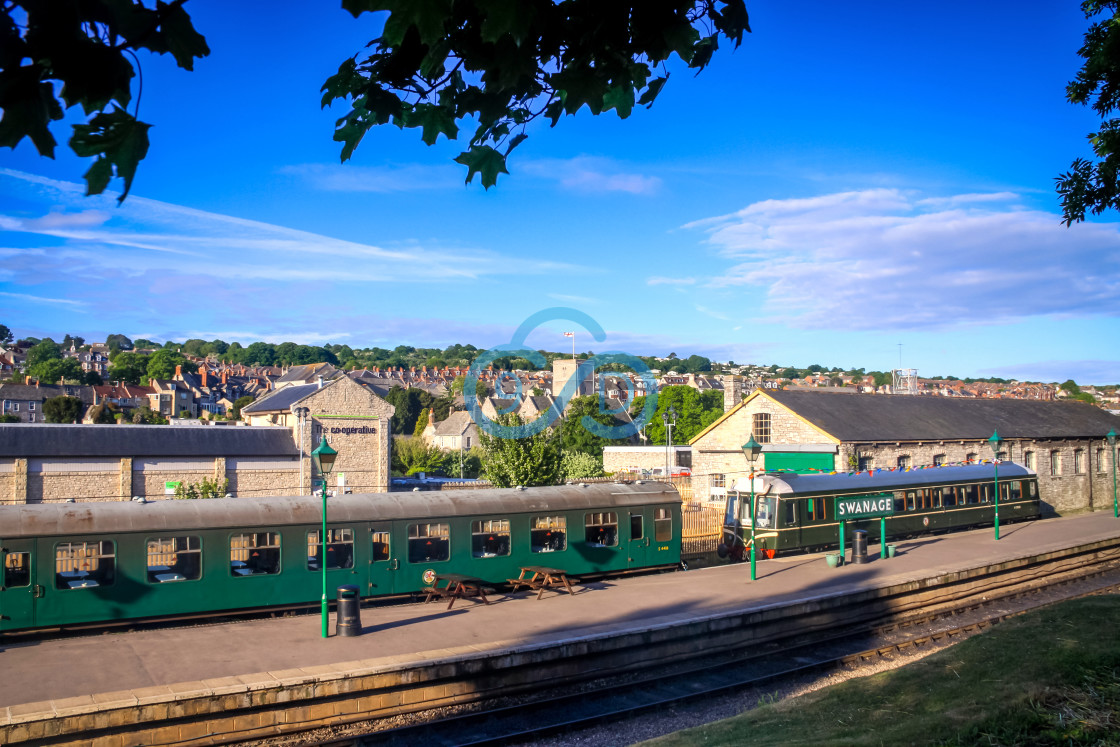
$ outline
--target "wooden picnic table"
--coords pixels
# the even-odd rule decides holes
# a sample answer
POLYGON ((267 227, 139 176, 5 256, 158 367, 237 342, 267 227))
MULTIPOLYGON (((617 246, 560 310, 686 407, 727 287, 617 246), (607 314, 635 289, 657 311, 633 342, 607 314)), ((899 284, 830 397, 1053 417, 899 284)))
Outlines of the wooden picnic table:
POLYGON ((521 572, 517 579, 506 579, 512 585, 512 591, 516 592, 523 586, 532 590, 538 590, 537 600, 541 599, 545 590, 552 589, 559 591, 566 589, 570 595, 574 595, 574 591, 566 571, 554 568, 537 566, 529 566, 520 568, 521 572))
POLYGON ((425 604, 435 598, 449 598, 448 609, 450 610, 456 599, 463 599, 469 597, 477 597, 487 605, 491 604, 485 593, 484 582, 480 579, 464 575, 448 574, 437 575, 430 587, 425 588, 426 593, 425 604))

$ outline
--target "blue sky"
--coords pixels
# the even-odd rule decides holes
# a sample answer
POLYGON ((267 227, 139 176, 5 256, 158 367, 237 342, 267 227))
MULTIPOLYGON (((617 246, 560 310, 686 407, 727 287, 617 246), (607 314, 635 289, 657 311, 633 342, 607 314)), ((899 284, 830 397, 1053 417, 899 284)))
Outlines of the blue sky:
MULTIPOLYGON (((422 144, 416 131, 373 130, 345 165, 330 134, 343 109, 319 110, 319 87, 341 62, 378 34, 380 19, 287 3, 190 1, 186 7, 213 51, 188 74, 161 57, 142 58, 144 86, 140 118, 152 123, 150 152, 123 207, 110 196, 83 198, 84 163, 60 147, 56 161, 39 158, 28 142, 0 153, 0 320, 20 335, 130 336, 391 346, 503 343, 530 313, 561 305, 591 314, 608 333, 601 344, 577 328, 577 348, 786 365, 891 368, 901 363, 925 375, 988 376, 1100 384, 1120 382, 1120 223, 1113 213, 1067 229, 1061 222, 1052 179, 1089 150, 1084 136, 1096 128, 1092 111, 1065 103, 1064 86, 1076 72, 1085 20, 1074 3, 748 3, 753 31, 738 51, 723 50, 698 78, 677 65, 654 107, 629 117, 579 115, 532 128, 495 189, 464 184, 465 170, 451 161, 464 143, 422 144)), ((528 338, 535 347, 564 351, 566 323, 556 321, 528 338)))

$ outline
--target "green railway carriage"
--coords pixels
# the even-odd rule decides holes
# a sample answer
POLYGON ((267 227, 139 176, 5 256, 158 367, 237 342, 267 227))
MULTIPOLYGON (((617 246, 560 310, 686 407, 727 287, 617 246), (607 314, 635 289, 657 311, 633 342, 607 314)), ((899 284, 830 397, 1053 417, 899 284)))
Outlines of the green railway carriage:
MULTIPOLYGON (((321 497, 293 496, 255 499, 173 500, 146 503, 50 504, 0 507, 0 632, 318 603, 321 595, 321 497)), ((660 483, 607 483, 520 489, 342 495, 328 499, 326 557, 328 586, 358 585, 364 598, 420 591, 434 574, 460 573, 499 585, 528 565, 558 567, 577 577, 677 565, 681 551, 681 502, 674 488, 660 483)))
MULTIPOLYGON (((881 521, 885 522, 887 541, 897 538, 993 524, 996 466, 990 463, 907 470, 881 470, 870 473, 808 474, 786 473, 755 475, 754 484, 756 507, 755 539, 760 555, 773 558, 777 554, 835 548, 839 545, 842 519, 846 533, 859 529, 866 530, 870 542, 881 542, 881 521)), ((1040 508, 1036 473, 1018 464, 1003 462, 998 465, 1000 521, 1007 522, 1039 518, 1040 508)), ((744 479, 736 490, 729 492, 720 556, 740 560, 748 554, 751 535, 750 479, 744 479)))

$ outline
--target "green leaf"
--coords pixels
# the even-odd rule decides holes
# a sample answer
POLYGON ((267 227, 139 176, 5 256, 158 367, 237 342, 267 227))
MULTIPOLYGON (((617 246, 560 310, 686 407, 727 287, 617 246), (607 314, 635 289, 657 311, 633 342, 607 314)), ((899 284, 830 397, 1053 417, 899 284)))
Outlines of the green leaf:
POLYGON ((647 108, 651 107, 667 80, 667 76, 657 78, 650 82, 646 90, 638 101, 638 105, 646 105, 647 108))
MULTIPOLYGON (((149 142, 147 132, 151 125, 137 120, 124 110, 119 108, 111 112, 101 112, 85 125, 74 125, 74 134, 69 143, 72 150, 81 157, 97 156, 111 164, 116 175, 124 180, 124 188, 118 199, 118 204, 122 203, 129 193, 137 166, 147 153, 149 142)), ((86 174, 87 186, 87 196, 102 193, 110 180, 105 178, 105 165, 96 162, 86 174)))
POLYGON ((440 133, 445 135, 449 140, 456 140, 458 133, 458 128, 451 113, 441 106, 429 104, 421 104, 414 107, 406 118, 405 127, 422 127, 422 140, 428 145, 434 145, 440 133))
POLYGON ((193 70, 193 59, 209 56, 210 50, 204 37, 196 31, 191 22, 190 17, 183 9, 182 5, 176 4, 169 6, 160 1, 156 6, 163 14, 161 25, 161 31, 167 41, 167 47, 179 67, 189 71, 193 70))
POLYGON ((464 183, 470 184, 475 173, 480 173, 483 185, 486 189, 495 185, 499 173, 509 174, 505 166, 505 157, 490 146, 475 145, 462 153, 453 160, 468 167, 468 174, 464 183))
POLYGON ((528 138, 528 135, 524 133, 520 133, 512 138, 506 150, 505 155, 508 156, 511 151, 528 138))
POLYGON ((98 157, 90 168, 83 177, 87 183, 87 190, 86 195, 101 194, 107 187, 112 177, 112 164, 106 157, 98 157))
POLYGON ((63 112, 57 101, 51 84, 40 80, 43 69, 36 64, 0 72, 0 108, 3 112, 0 122, 0 146, 14 148, 25 137, 29 137, 41 155, 53 158, 56 142, 49 129, 49 122, 63 118, 63 112))
POLYGON ((394 47, 401 43, 410 27, 415 27, 423 44, 432 45, 445 36, 444 21, 450 19, 452 6, 451 0, 398 0, 383 3, 390 11, 390 15, 386 22, 382 33, 381 42, 383 46, 394 47))
POLYGON ((618 116, 622 119, 626 119, 630 114, 634 105, 634 88, 628 83, 624 84, 611 86, 604 97, 603 102, 603 109, 608 110, 612 108, 616 109, 618 116))
POLYGON ((524 0, 476 0, 484 18, 481 28, 481 40, 492 44, 508 34, 519 47, 525 41, 537 15, 536 7, 531 3, 524 0))

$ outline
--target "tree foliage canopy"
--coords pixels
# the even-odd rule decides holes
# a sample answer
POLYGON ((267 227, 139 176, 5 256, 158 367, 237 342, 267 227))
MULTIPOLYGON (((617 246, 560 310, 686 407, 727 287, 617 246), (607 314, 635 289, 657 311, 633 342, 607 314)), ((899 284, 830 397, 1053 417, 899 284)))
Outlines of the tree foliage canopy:
MULTIPOLYGON (((484 477, 496 487, 533 486, 556 485, 560 476, 560 461, 558 451, 558 439, 552 429, 545 429, 539 433, 520 439, 499 438, 480 431, 480 440, 483 452, 482 464, 484 477)), ((516 413, 499 416, 497 423, 508 426, 516 426, 524 423, 516 413)))
POLYGON ((83 403, 77 397, 60 396, 47 399, 43 402, 43 413, 47 422, 52 423, 72 423, 80 421, 84 410, 83 403))
POLYGON ((628 117, 635 105, 651 105, 669 77, 662 64, 674 54, 699 72, 709 63, 722 35, 738 46, 749 26, 744 0, 667 0, 628 3, 596 0, 343 0, 343 7, 356 16, 366 12, 389 11, 382 34, 362 52, 345 61, 323 87, 323 105, 345 98, 353 108, 337 122, 334 139, 343 143, 341 158, 345 162, 372 126, 391 123, 403 128, 420 128, 422 141, 432 146, 441 133, 451 141, 459 138, 459 123, 467 118, 478 124, 465 151, 454 160, 466 166, 468 184, 477 172, 488 189, 506 169, 506 157, 527 137, 526 125, 542 115, 555 127, 563 114, 573 115, 585 105, 594 115, 614 109, 620 118, 628 117))
POLYGON ((1071 103, 1089 105, 1102 119, 1098 132, 1088 134, 1088 139, 1097 160, 1075 159, 1070 170, 1056 178, 1056 189, 1060 196, 1065 224, 1083 221, 1087 212, 1098 214, 1108 209, 1120 209, 1120 118, 1108 118, 1120 105, 1120 9, 1116 0, 1085 0, 1080 6, 1088 19, 1103 15, 1090 26, 1085 35, 1083 45, 1078 53, 1085 61, 1075 79, 1068 84, 1065 94, 1071 103))
POLYGON ((57 142, 49 127, 52 122, 62 119, 66 110, 79 105, 89 121, 74 125, 69 144, 76 155, 95 159, 85 176, 88 195, 102 193, 114 176, 124 180, 119 202, 128 195, 139 162, 147 154, 149 125, 137 119, 139 94, 132 114, 127 107, 133 102, 132 85, 139 63, 136 51, 171 54, 180 68, 192 70, 194 59, 210 54, 204 38, 195 31, 183 6, 185 0, 161 1, 151 10, 139 0, 8 0, 0 13, 0 146, 14 147, 28 137, 41 155, 53 158, 57 142))

